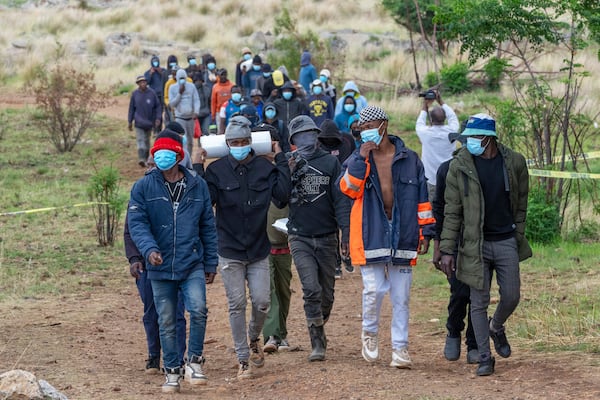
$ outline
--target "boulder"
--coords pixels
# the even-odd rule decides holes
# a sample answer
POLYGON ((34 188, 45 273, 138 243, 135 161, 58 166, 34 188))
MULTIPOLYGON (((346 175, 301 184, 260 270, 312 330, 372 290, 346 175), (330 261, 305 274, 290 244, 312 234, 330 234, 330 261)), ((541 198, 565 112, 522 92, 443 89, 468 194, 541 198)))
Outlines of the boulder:
POLYGON ((0 375, 0 397, 4 400, 69 400, 66 396, 58 391, 45 380, 37 380, 36 376, 30 372, 22 370, 11 370, 0 375))

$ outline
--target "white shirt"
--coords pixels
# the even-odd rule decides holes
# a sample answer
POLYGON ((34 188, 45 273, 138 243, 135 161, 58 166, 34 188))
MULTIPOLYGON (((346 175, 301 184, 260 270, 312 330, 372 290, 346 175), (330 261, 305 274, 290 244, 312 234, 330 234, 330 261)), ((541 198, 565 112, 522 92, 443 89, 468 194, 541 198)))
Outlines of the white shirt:
POLYGON ((456 144, 449 141, 448 134, 460 131, 458 119, 452 108, 445 104, 441 106, 445 112, 448 124, 427 126, 427 112, 422 110, 416 122, 416 132, 422 145, 422 150, 421 159, 423 163, 426 177, 431 185, 436 185, 436 176, 437 170, 441 164, 452 157, 452 154, 456 148, 456 144))

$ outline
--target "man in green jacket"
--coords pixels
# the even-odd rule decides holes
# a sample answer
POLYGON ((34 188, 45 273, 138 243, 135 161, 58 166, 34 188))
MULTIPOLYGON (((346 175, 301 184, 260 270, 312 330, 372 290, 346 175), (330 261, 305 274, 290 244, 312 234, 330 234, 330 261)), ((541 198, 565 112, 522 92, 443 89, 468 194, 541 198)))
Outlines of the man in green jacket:
POLYGON ((494 371, 495 359, 491 356, 489 337, 493 339, 496 352, 504 359, 512 354, 505 333, 504 323, 517 307, 520 297, 520 283, 519 262, 532 256, 532 252, 524 235, 526 218, 529 179, 526 162, 522 155, 497 142, 497 138, 494 119, 487 114, 477 114, 470 118, 462 135, 467 137, 466 147, 460 149, 451 162, 446 182, 444 222, 440 245, 442 255, 441 268, 449 278, 454 270, 457 278, 471 287, 471 318, 480 355, 480 362, 476 372, 480 376, 492 375, 494 371), (490 288, 493 270, 495 270, 500 294, 500 300, 493 316, 488 320, 487 310, 490 300, 490 288), (455 266, 453 255, 457 239, 459 244, 457 262, 455 266))

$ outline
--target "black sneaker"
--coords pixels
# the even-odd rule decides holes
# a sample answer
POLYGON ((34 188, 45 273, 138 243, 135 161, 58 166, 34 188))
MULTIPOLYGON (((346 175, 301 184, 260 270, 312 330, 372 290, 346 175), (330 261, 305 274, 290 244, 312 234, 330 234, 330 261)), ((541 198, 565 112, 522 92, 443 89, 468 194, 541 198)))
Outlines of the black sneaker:
POLYGON ((342 257, 345 269, 348 273, 350 273, 354 272, 354 268, 350 257, 342 257))
POLYGON ((341 266, 337 266, 339 267, 336 267, 335 274, 335 279, 340 279, 342 276, 342 271, 341 266))
POLYGON ((511 348, 506 337, 504 327, 496 331, 492 330, 492 317, 489 320, 489 334, 492 339, 494 343, 495 351, 496 349, 497 354, 504 358, 508 358, 511 354, 511 348))
POLYGON ((479 365, 476 371, 477 376, 488 376, 493 374, 494 373, 495 365, 495 358, 491 356, 486 360, 484 361, 480 361, 479 365))
POLYGON ((151 357, 148 359, 146 361, 145 373, 148 374, 159 374, 160 372, 160 358, 161 357, 157 356, 155 357, 151 357))

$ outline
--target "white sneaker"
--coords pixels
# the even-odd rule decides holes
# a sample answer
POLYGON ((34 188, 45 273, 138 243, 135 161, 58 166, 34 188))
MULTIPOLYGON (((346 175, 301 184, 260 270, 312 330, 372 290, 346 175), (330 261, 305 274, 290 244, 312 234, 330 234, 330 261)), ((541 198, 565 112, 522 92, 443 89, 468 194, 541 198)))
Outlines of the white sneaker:
POLYGON ((274 336, 270 336, 268 340, 265 344, 263 348, 263 352, 270 353, 272 353, 277 352, 279 345, 278 341, 274 336))
POLYGON ((389 366, 395 367, 401 369, 410 369, 412 363, 407 347, 403 347, 399 349, 394 349, 392 353, 392 360, 389 366))
POLYGON ((375 362, 378 358, 378 338, 376 333, 371 333, 363 331, 361 336, 362 342, 362 355, 364 359, 368 362, 375 362))
POLYGON ((185 379, 192 385, 206 385, 208 380, 207 376, 203 373, 203 365, 205 361, 204 357, 200 356, 192 356, 190 360, 185 367, 185 379))
POLYGON ((166 380, 162 387, 162 392, 169 393, 175 393, 180 391, 180 384, 179 382, 181 378, 180 368, 165 368, 166 374, 166 380))
POLYGON ((290 350, 290 346, 287 340, 288 339, 281 339, 279 343, 278 350, 279 351, 288 351, 290 350))

